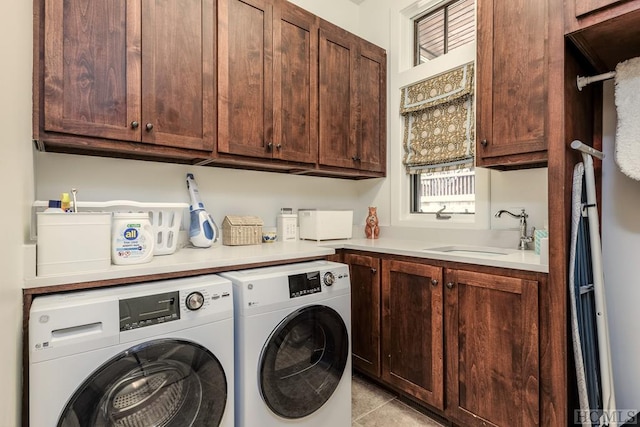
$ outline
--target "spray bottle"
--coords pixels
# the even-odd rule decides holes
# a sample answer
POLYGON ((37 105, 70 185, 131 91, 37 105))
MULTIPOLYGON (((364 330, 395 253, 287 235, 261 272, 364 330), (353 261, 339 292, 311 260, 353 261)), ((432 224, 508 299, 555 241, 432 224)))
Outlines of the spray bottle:
POLYGON ((209 247, 217 240, 219 232, 217 227, 212 217, 205 209, 200 197, 196 182, 193 174, 188 173, 186 180, 191 199, 190 214, 190 225, 189 234, 190 242, 195 246, 204 248, 209 247))

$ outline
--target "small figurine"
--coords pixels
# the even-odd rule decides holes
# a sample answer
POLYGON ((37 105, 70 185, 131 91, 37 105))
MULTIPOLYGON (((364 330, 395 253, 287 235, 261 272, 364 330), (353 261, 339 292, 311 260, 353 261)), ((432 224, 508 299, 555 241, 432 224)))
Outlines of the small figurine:
POLYGON ((366 219, 365 228, 365 234, 368 239, 377 239, 379 236, 379 231, 380 231, 378 223, 377 211, 377 207, 368 207, 369 211, 368 215, 366 219))

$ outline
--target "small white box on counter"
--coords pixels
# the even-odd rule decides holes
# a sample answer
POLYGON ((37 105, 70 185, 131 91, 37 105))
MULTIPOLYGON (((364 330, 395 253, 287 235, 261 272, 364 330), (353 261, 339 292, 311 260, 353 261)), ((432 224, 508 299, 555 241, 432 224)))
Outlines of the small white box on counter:
POLYGON ((108 270, 111 264, 111 212, 92 212, 70 213, 62 212, 60 213, 37 213, 37 246, 36 263, 38 276, 54 275, 108 270))
POLYGON ((353 210, 328 210, 306 209, 300 209, 298 212, 299 230, 300 239, 320 241, 323 240, 348 239, 352 238, 353 222, 353 210))

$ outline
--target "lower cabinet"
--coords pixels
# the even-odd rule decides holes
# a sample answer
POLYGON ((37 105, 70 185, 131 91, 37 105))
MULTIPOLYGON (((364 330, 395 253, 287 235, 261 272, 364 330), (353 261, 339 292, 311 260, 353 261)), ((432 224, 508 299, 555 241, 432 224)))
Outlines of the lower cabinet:
POLYGON ((439 409, 443 409, 443 316, 442 267, 395 260, 382 260, 382 347, 383 353, 382 380, 418 399, 439 409))
POLYGON ((526 278, 538 275, 479 266, 463 265, 465 269, 455 268, 448 262, 346 253, 343 261, 350 265, 352 289, 352 344, 354 369, 373 377, 404 395, 409 396, 457 424, 467 426, 528 426, 540 424, 539 313, 539 281, 526 278))
POLYGON ((511 277, 460 270, 446 269, 445 274, 445 332, 447 415, 461 425, 502 426, 514 427, 539 425, 540 396, 539 391, 539 333, 538 282, 511 277))
POLYGON ((343 261, 350 266, 351 284, 351 290, 352 362, 354 368, 378 378, 381 374, 380 349, 381 342, 380 303, 381 299, 380 276, 380 259, 375 257, 361 255, 347 254, 343 261))

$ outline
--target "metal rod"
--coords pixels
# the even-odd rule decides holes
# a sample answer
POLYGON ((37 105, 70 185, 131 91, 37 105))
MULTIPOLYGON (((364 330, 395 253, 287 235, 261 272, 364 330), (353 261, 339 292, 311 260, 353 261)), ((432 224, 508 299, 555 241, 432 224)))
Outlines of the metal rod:
POLYGON ((589 77, 585 77, 577 76, 577 88, 581 91, 583 87, 584 87, 591 83, 604 80, 610 79, 616 77, 616 71, 605 73, 589 77))
POLYGON ((585 144, 578 140, 575 140, 571 142, 570 146, 574 149, 591 155, 601 160, 605 157, 604 153, 593 148, 585 144))

